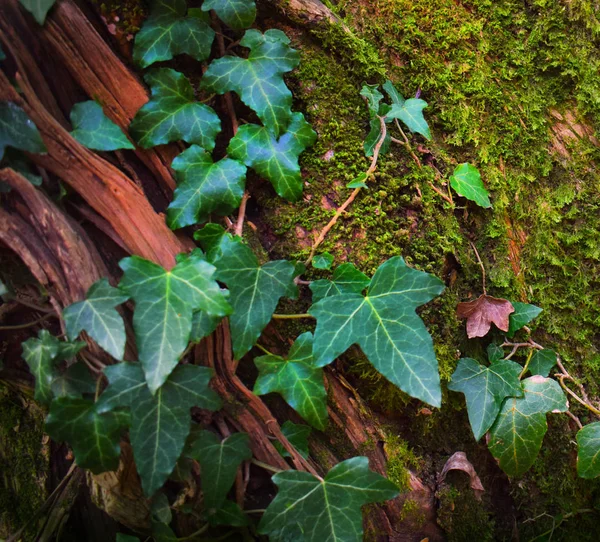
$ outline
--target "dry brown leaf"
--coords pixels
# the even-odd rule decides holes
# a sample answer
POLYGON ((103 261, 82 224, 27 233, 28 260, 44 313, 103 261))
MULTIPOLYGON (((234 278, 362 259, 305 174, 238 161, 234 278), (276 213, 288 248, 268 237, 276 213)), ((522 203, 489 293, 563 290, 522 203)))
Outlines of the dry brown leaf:
POLYGON ((450 470, 459 470, 464 472, 470 477, 470 486, 473 490, 477 500, 481 500, 482 495, 485 491, 483 486, 473 466, 469 461, 465 453, 460 451, 453 454, 446 463, 440 475, 440 482, 444 481, 447 474, 450 470))
POLYGON ((494 323, 498 329, 507 332, 509 328, 509 315, 515 311, 514 307, 508 300, 494 297, 484 294, 474 301, 459 303, 457 307, 457 317, 467 319, 467 336, 470 338, 485 336, 489 331, 492 323, 494 323))

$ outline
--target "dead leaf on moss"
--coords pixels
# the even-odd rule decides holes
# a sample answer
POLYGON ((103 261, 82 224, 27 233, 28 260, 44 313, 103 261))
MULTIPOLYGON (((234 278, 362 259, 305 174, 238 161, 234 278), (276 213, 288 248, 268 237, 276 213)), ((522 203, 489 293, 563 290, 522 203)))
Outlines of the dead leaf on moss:
POLYGON ((494 297, 484 294, 474 301, 459 303, 457 307, 457 317, 467 319, 467 336, 470 338, 485 336, 489 331, 492 323, 500 330, 507 332, 509 328, 509 315, 515 311, 514 307, 508 300, 494 297))
POLYGON ((459 470, 466 473, 469 477, 470 481, 470 486, 473 490, 477 500, 481 500, 482 495, 485 491, 480 479, 477 474, 473 466, 467 458, 466 454, 464 452, 460 451, 453 454, 447 461, 440 475, 440 482, 444 481, 447 474, 450 470, 459 470))

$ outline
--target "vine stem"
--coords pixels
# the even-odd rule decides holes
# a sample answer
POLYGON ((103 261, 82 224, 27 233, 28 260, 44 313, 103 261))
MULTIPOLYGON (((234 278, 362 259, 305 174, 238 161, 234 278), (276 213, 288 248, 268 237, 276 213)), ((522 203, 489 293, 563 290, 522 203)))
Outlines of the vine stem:
POLYGON ((414 161, 415 161, 419 168, 423 168, 420 160, 415 154, 410 143, 408 138, 405 133, 402 129, 398 120, 399 119, 394 119, 397 127, 399 131, 402 136, 404 141, 397 139, 393 137, 391 138, 392 142, 403 145, 406 147, 414 161))
POLYGON ((36 310, 45 313, 55 313, 55 310, 52 308, 46 308, 27 301, 17 298, 13 298, 15 299, 13 300, 22 305, 36 310))
POLYGON ((274 356, 275 355, 259 343, 256 343, 255 346, 256 347, 260 349, 261 351, 267 355, 272 356, 274 356))
MULTIPOLYGON (((322 230, 313 244, 308 258, 305 263, 307 265, 311 262, 315 255, 317 248, 324 240, 329 231, 330 231, 344 212, 352 203, 360 191, 362 187, 357 187, 347 199, 336 211, 334 215, 327 225, 322 230)), ((378 116, 380 122, 381 134, 374 148, 373 155, 370 166, 366 172, 366 178, 368 179, 372 175, 376 168, 380 151, 387 135, 387 128, 385 122, 384 117, 378 116)))
POLYGON ((0 331, 9 330, 15 330, 24 329, 35 325, 49 319, 49 318, 56 317, 56 314, 54 312, 45 314, 43 317, 28 323, 16 325, 8 326, 0 326, 0 331))
POLYGON ((521 372, 519 376, 519 380, 521 380, 526 373, 529 367, 530 362, 532 358, 534 351, 534 349, 530 349, 528 356, 521 372))
POLYGON ((477 249, 474 244, 475 243, 470 242, 471 246, 473 249, 475 253, 478 262, 481 268, 482 272, 482 284, 483 294, 487 296, 486 285, 486 275, 485 268, 479 254, 477 249))
POLYGON ((276 473, 284 472, 283 470, 253 458, 250 461, 250 462, 266 470, 276 473))
POLYGON ((302 319, 307 318, 312 319, 316 318, 312 315, 307 313, 303 313, 301 314, 273 314, 272 317, 274 319, 278 319, 282 320, 289 319, 302 319))
POLYGON ((239 209, 238 216, 234 232, 237 236, 241 237, 243 233, 243 229, 245 217, 247 202, 250 197, 249 193, 245 190, 241 200, 239 209))
POLYGON ((178 541, 184 541, 191 540, 207 531, 210 525, 207 523, 195 532, 190 535, 185 537, 177 538, 178 541))
POLYGON ((569 378, 573 378, 568 375, 560 374, 562 375, 558 375, 559 384, 560 384, 564 391, 568 393, 572 397, 583 406, 592 412, 597 416, 600 416, 600 411, 592 405, 588 403, 582 399, 576 394, 564 383, 564 379, 569 378))

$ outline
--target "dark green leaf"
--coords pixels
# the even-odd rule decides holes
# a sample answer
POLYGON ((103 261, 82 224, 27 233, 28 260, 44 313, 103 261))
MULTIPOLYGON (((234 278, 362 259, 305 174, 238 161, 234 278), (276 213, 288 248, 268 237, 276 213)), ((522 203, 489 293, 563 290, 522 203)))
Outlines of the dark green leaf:
POLYGON ((254 0, 205 0, 202 5, 202 11, 215 10, 220 19, 228 25, 231 29, 239 30, 247 28, 251 26, 256 16, 256 6, 254 0))
POLYGON ((356 188, 367 188, 367 184, 365 182, 368 178, 366 173, 361 173, 352 181, 347 184, 346 187, 349 188, 355 189, 356 188))
POLYGON ((184 351, 190 339, 193 311, 202 310, 214 316, 223 316, 229 313, 231 309, 221 289, 215 280, 215 268, 204 259, 201 254, 194 252, 183 257, 175 267, 169 271, 152 262, 136 256, 123 259, 119 264, 124 273, 120 286, 136 303, 133 321, 140 360, 144 369, 149 388, 153 394, 165 381, 178 362, 178 358, 184 351))
POLYGON ((187 5, 186 0, 154 0, 150 16, 136 36, 133 54, 134 62, 144 68, 158 61, 169 60, 180 54, 185 53, 200 61, 205 60, 210 54, 215 32, 210 28, 207 16, 197 9, 190 9, 186 17, 187 5))
POLYGON ((39 338, 31 338, 22 343, 23 354, 22 355, 35 379, 35 392, 34 396, 35 400, 44 403, 48 403, 52 398, 52 382, 58 376, 58 372, 55 366, 55 358, 58 357, 60 341, 46 330, 40 330, 39 334, 39 338))
POLYGON ((96 387, 96 383, 90 374, 84 363, 80 362, 72 365, 61 375, 53 380, 51 387, 52 393, 55 397, 80 397, 84 394, 94 394, 96 387))
POLYGON ((4 52, 0 46, 0 61, 2 61, 6 59, 6 56, 4 52))
POLYGON ((151 100, 138 111, 130 126, 130 132, 141 147, 148 148, 158 145, 176 141, 183 140, 191 144, 196 144, 210 151, 214 148, 216 135, 221 131, 221 121, 212 108, 195 100, 193 88, 186 77, 182 74, 174 70, 166 68, 159 68, 148 72, 144 78, 147 83, 151 88, 151 100))
POLYGON ((380 266, 372 279, 366 297, 356 293, 348 293, 330 296, 320 300, 309 309, 309 313, 317 318, 313 352, 317 366, 324 366, 330 363, 354 344, 359 344, 369 360, 379 372, 405 392, 434 406, 440 406, 441 396, 438 368, 431 337, 415 310, 441 293, 444 288, 443 283, 434 276, 409 268, 401 257, 394 257, 380 266))
POLYGON ((537 317, 542 311, 542 309, 534 305, 517 302, 513 302, 512 304, 515 310, 509 317, 509 329, 507 335, 511 339, 517 331, 537 317))
POLYGON ((556 381, 537 375, 524 380, 522 384, 524 393, 523 397, 506 399, 496 420, 490 431, 490 438, 488 446, 492 454, 499 462, 500 467, 510 476, 519 476, 528 470, 533 464, 540 450, 543 438, 547 430, 546 412, 565 412, 568 407, 565 395, 556 381))
POLYGON ((29 11, 40 25, 43 25, 45 21, 48 12, 57 0, 19 0, 22 6, 29 11))
MULTIPOLYGON (((294 298, 297 294, 297 287, 294 282, 295 268, 294 263, 284 260, 270 261, 261 266, 251 249, 238 238, 225 233, 212 249, 207 248, 209 257, 217 269, 216 279, 226 284, 230 292, 230 302, 233 308, 233 313, 230 317, 230 325, 235 359, 239 359, 253 347, 264 328, 269 322, 280 298, 285 296, 294 298)), ((215 242, 214 237, 211 242, 215 242)))
POLYGON ((128 535, 126 535, 122 533, 117 533, 116 538, 116 542, 140 542, 139 538, 134 536, 128 535))
POLYGON ((234 482, 238 468, 243 461, 249 460, 252 456, 249 446, 249 436, 245 433, 235 433, 222 441, 209 431, 201 431, 188 452, 188 456, 199 461, 202 475, 202 487, 205 507, 209 509, 219 509, 223 504, 228 493, 234 482))
POLYGON ((326 540, 337 540, 347 542, 361 542, 363 534, 363 524, 361 514, 361 505, 393 499, 399 494, 394 484, 368 469, 368 459, 364 457, 355 457, 338 464, 331 469, 322 482, 309 473, 292 470, 281 472, 271 478, 278 487, 278 493, 267 509, 259 525, 259 533, 267 534, 276 539, 292 526, 299 526, 304 542, 314 542, 326 540))
POLYGON ((175 534, 171 528, 167 524, 159 522, 152 522, 152 537, 155 542, 178 542, 179 538, 175 534))
POLYGON ((268 128, 251 124, 247 124, 240 127, 235 137, 231 139, 227 151, 229 156, 236 159, 255 170, 260 176, 270 181, 278 195, 291 201, 297 201, 302 194, 303 184, 298 161, 300 154, 316 140, 316 134, 310 125, 306 122, 302 113, 293 113, 288 129, 280 138, 276 139, 268 128))
POLYGON ((168 525, 172 519, 172 514, 168 498, 165 494, 160 492, 155 494, 152 500, 151 509, 151 517, 154 522, 164 523, 168 525))
POLYGON ((431 139, 431 134, 428 125, 423 116, 423 110, 428 104, 423 100, 415 98, 410 98, 401 104, 399 103, 394 103, 387 115, 388 118, 396 118, 402 121, 408 127, 410 131, 421 134, 427 139, 431 139))
POLYGON ((578 451, 577 464, 578 475, 582 478, 588 479, 596 477, 600 475, 600 422, 596 422, 584 426, 577 434, 578 451))
POLYGON ((238 207, 244 192, 246 173, 246 167, 236 160, 224 158, 214 163, 210 154, 195 145, 185 151, 173 160, 172 166, 176 173, 179 184, 174 193, 174 198, 167 211, 167 222, 170 228, 175 229, 206 221, 211 213, 216 213, 220 215, 227 215, 238 207))
POLYGON ((329 280, 323 279, 312 282, 309 287, 313 295, 313 301, 315 303, 321 299, 329 296, 350 293, 360 294, 370 283, 370 279, 360 271, 351 263, 344 263, 336 268, 333 275, 333 280, 329 280))
MULTIPOLYGON (((363 145, 365 154, 368 157, 372 157, 376 146, 381 137, 381 121, 377 118, 372 118, 370 121, 370 131, 365 140, 363 145)), ((389 150, 391 143, 391 136, 388 129, 380 150, 380 155, 385 155, 389 150)))
POLYGON ((209 523, 213 525, 225 525, 235 527, 243 527, 249 525, 249 521, 247 516, 236 503, 235 503, 226 499, 221 508, 208 517, 209 523))
POLYGON ((326 252, 318 255, 315 255, 312 261, 313 267, 317 269, 328 270, 330 269, 332 264, 333 264, 334 258, 329 252, 326 252))
POLYGON ((496 344, 492 343, 488 345, 487 350, 488 360, 493 363, 500 360, 504 357, 504 351, 502 347, 496 344))
POLYGON ((127 413, 120 411, 102 414, 96 409, 96 405, 90 400, 70 397, 63 397, 53 400, 46 423, 46 429, 48 433, 55 441, 67 441, 73 450, 77 465, 82 468, 91 470, 95 474, 107 471, 114 471, 118 468, 120 453, 120 437, 123 429, 127 424, 129 420, 127 413))
MULTIPOLYGON (((288 420, 281 427, 281 432, 300 454, 303 458, 308 459, 309 451, 308 438, 311 432, 310 426, 300 424, 296 424, 288 420)), ((283 457, 290 457, 290 455, 280 442, 274 442, 275 448, 280 452, 283 457)))
POLYGON ((386 81, 383 85, 383 89, 388 95, 392 103, 393 104, 397 104, 401 106, 404 104, 405 100, 401 93, 398 91, 390 80, 386 80, 386 81))
POLYGON ((557 356, 556 352, 550 349, 544 349, 542 350, 536 350, 532 356, 529 366, 529 370, 532 375, 540 375, 544 377, 547 377, 557 361, 557 356))
POLYGON ((112 151, 120 149, 134 149, 135 147, 122 131, 120 127, 111 121, 104 113, 101 105, 94 101, 88 101, 75 104, 70 114, 70 118, 73 129, 71 135, 80 143, 89 149, 101 151, 112 151))
POLYGON ((324 386, 323 370, 315 366, 313 356, 313 333, 307 332, 299 336, 290 351, 287 359, 273 355, 268 355, 255 358, 254 362, 258 369, 259 373, 253 390, 255 394, 262 395, 275 392, 280 394, 292 408, 296 410, 305 420, 318 429, 324 430, 327 422, 327 393, 324 386))
POLYGON ((192 365, 178 365, 161 388, 153 396, 147 387, 141 365, 136 363, 122 363, 108 367, 104 371, 110 384, 101 396, 97 404, 98 412, 106 412, 118 407, 129 407, 131 411, 131 422, 130 437, 135 460, 145 494, 149 496, 161 487, 172 472, 183 450, 190 428, 191 419, 190 408, 195 406, 212 410, 220 409, 221 401, 214 391, 208 387, 213 372, 209 368, 192 365))
POLYGON ((87 292, 85 300, 71 305, 64 309, 63 314, 67 335, 70 340, 74 340, 82 330, 86 331, 98 344, 112 356, 120 361, 123 357, 126 339, 124 321, 115 308, 129 299, 129 296, 119 289, 111 287, 107 279, 103 278, 93 284, 87 292))
POLYGON ((464 393, 466 400, 469 419, 476 440, 480 439, 493 424, 501 408, 504 398, 511 396, 522 396, 522 391, 519 376, 522 369, 520 365, 509 360, 497 361, 489 367, 482 366, 475 360, 468 358, 462 358, 459 362, 457 367, 448 386, 450 390, 464 393))
MULTIPOLYGON (((35 186, 41 186, 43 181, 41 176, 36 173, 36 170, 33 165, 22 152, 9 147, 5 151, 1 167, 9 167, 24 177, 32 184, 35 186)), ((5 184, 9 192, 10 188, 9 185, 5 183, 1 184, 5 184)))
POLYGON ((379 90, 379 85, 372 85, 364 84, 359 94, 366 99, 370 117, 373 118, 377 117, 380 107, 380 103, 383 98, 383 94, 379 90))
POLYGON ((11 102, 0 102, 0 159, 2 159, 6 147, 11 147, 17 149, 34 153, 46 153, 47 149, 36 126, 29 118, 25 112, 18 106, 11 102))
POLYGON ((491 204, 489 198, 489 194, 484 185, 478 169, 470 164, 464 163, 456 167, 453 174, 450 178, 450 185, 459 195, 473 201, 482 208, 490 208, 491 204))
POLYGON ((229 56, 213 60, 202 79, 201 86, 209 91, 220 94, 230 91, 236 92, 247 106, 254 110, 261 121, 277 138, 285 132, 292 119, 292 94, 284 82, 283 75, 296 67, 299 62, 299 53, 289 46, 290 41, 282 31, 274 29, 268 30, 263 34, 253 29, 246 32, 239 44, 251 50, 247 59, 229 56))
POLYGON ((198 311, 193 314, 192 323, 192 327, 190 337, 191 342, 198 342, 205 337, 209 336, 216 328, 223 317, 210 315, 203 311, 198 311))

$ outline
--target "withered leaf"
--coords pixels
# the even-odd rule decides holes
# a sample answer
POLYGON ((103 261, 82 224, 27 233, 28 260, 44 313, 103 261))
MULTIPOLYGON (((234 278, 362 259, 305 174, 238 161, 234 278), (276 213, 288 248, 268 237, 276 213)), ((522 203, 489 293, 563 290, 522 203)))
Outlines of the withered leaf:
POLYGON ((457 307, 457 317, 467 319, 467 336, 471 338, 484 336, 489 332, 492 322, 501 330, 507 332, 509 328, 509 315, 515 311, 511 302, 505 299, 497 298, 484 294, 474 301, 459 303, 457 307))

